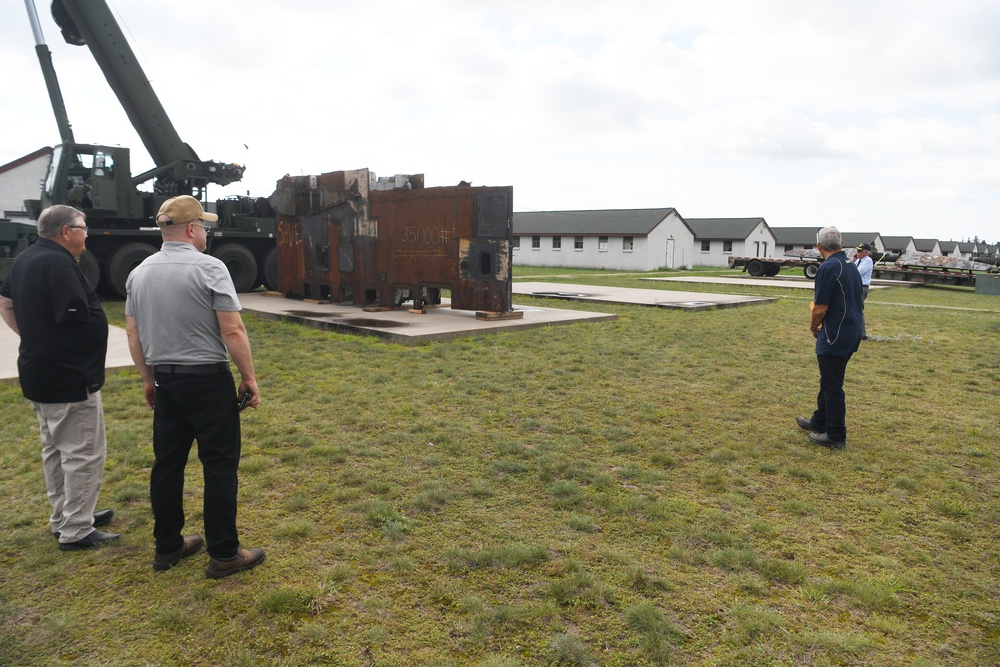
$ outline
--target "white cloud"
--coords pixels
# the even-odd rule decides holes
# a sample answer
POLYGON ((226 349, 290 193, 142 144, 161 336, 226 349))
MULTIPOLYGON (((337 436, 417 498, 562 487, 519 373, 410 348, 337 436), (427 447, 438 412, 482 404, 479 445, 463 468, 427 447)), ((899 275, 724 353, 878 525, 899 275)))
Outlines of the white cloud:
MULTIPOLYGON (((999 236, 1000 115, 1000 4, 985 0, 847 0, 837 3, 803 3, 791 0, 706 0, 696 3, 600 0, 472 3, 449 0, 347 4, 308 0, 280 6, 261 0, 216 0, 186 12, 183 0, 173 11, 135 0, 116 0, 127 34, 176 128, 201 157, 249 163, 247 177, 231 190, 267 194, 279 176, 368 166, 378 172, 425 172, 430 185, 450 185, 464 178, 478 184, 513 184, 517 209, 673 206, 689 217, 764 215, 772 225, 817 225, 844 219, 877 222, 886 234, 999 236)), ((0 122, 16 131, 0 134, 0 163, 58 141, 22 6, 11 2, 0 9, 0 53, 6 66, 5 90, 20 93, 0 110, 0 122)), ((131 146, 135 172, 152 165, 86 50, 66 46, 41 5, 42 19, 78 140, 131 146)))

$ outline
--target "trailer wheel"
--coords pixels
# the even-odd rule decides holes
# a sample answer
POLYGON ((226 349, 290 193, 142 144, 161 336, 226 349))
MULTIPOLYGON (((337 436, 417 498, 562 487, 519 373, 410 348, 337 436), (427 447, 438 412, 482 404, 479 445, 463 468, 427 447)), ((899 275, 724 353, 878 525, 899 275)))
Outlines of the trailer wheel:
POLYGON ((97 258, 89 251, 86 249, 79 259, 79 264, 81 271, 95 289, 97 288, 100 277, 100 267, 97 258))
POLYGON ((272 247, 264 256, 263 260, 258 262, 259 269, 258 282, 264 286, 267 290, 273 291, 278 290, 278 251, 277 247, 272 247))
POLYGON ((129 275, 142 261, 156 252, 156 248, 146 243, 137 242, 127 244, 114 251, 107 266, 107 280, 112 289, 120 296, 126 297, 126 282, 129 275))
POLYGON ((251 252, 246 247, 233 243, 229 243, 213 249, 212 255, 221 260, 226 265, 234 284, 237 293, 249 292, 256 286, 258 268, 256 260, 251 252))
POLYGON ((771 263, 767 263, 765 267, 765 271, 764 275, 769 277, 778 275, 780 271, 781 267, 780 265, 771 263))
POLYGON ((818 272, 818 265, 814 264, 810 264, 805 266, 803 270, 805 277, 811 280, 814 280, 818 272))
POLYGON ((763 262, 755 259, 750 261, 747 265, 747 273, 753 277, 760 277, 765 275, 765 266, 763 262))

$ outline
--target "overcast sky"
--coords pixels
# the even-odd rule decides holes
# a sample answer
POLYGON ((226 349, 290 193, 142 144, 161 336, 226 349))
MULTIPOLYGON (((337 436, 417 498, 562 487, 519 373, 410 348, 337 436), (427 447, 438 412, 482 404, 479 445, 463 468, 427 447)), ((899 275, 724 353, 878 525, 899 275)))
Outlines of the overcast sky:
MULTIPOLYGON (((683 217, 763 217, 772 227, 837 225, 841 230, 944 239, 1000 239, 1000 4, 997 0, 839 0, 833 3, 792 0, 582 0, 330 1, 215 0, 158 2, 114 0, 110 4, 177 130, 202 158, 248 165, 244 180, 236 190, 212 189, 211 199, 232 192, 268 196, 281 176, 367 167, 378 174, 425 173, 428 187, 470 181, 475 185, 514 186, 515 211, 675 207, 683 217)), ((4 100, 0 114, 0 164, 59 141, 34 49, 27 13, 20 0, 7 0, 0 8, 0 47, 4 100)), ((65 45, 44 0, 37 5, 77 141, 131 147, 134 174, 154 166, 87 49, 65 45)))

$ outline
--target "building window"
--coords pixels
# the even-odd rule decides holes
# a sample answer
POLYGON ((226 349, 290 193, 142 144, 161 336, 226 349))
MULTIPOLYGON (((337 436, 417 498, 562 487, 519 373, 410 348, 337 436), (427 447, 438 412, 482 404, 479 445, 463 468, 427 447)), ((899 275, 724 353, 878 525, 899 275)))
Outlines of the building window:
POLYGON ((516 248, 515 249, 520 247, 520 237, 518 236, 513 236, 512 239, 512 248, 516 248))
POLYGON ((540 249, 540 236, 536 235, 532 236, 532 250, 536 250, 540 249))
POLYGON ((784 252, 788 252, 793 250, 795 248, 791 245, 785 245, 784 248, 784 252))
POLYGON ((731 240, 727 240, 723 241, 723 252, 726 253, 732 253, 732 249, 733 243, 731 240))
POLYGON ((706 253, 710 251, 710 241, 704 240, 702 241, 701 242, 701 252, 706 253))
POLYGON ((627 252, 631 252, 634 246, 633 237, 629 236, 625 236, 623 239, 623 251, 627 252))
POLYGON ((580 236, 576 236, 574 239, 574 250, 583 250, 584 246, 584 237, 580 236))
POLYGON ((561 236, 552 236, 552 249, 557 250, 561 249, 561 236))
POLYGON ((602 236, 598 238, 598 250, 601 252, 606 252, 608 249, 608 237, 602 236))

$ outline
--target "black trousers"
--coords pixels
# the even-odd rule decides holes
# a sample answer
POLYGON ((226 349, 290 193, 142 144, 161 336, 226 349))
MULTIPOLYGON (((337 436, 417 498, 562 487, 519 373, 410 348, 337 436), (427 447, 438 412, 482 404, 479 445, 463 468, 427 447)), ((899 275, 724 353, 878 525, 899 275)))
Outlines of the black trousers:
POLYGON ((182 532, 185 522, 183 503, 184 472, 193 441, 198 441, 198 455, 203 467, 204 485, 203 505, 205 537, 208 553, 214 558, 228 558, 236 555, 240 543, 236 526, 238 475, 241 447, 240 423, 233 374, 227 370, 209 375, 155 373, 156 391, 153 432, 154 461, 150 481, 151 504, 154 516, 154 533, 156 552, 162 554, 175 552, 183 546, 182 532))
POLYGON ((817 397, 817 408, 812 417, 812 425, 814 430, 819 433, 825 433, 833 440, 840 442, 846 441, 846 400, 843 388, 847 364, 850 358, 831 355, 817 355, 818 364, 820 372, 820 390, 817 397))

